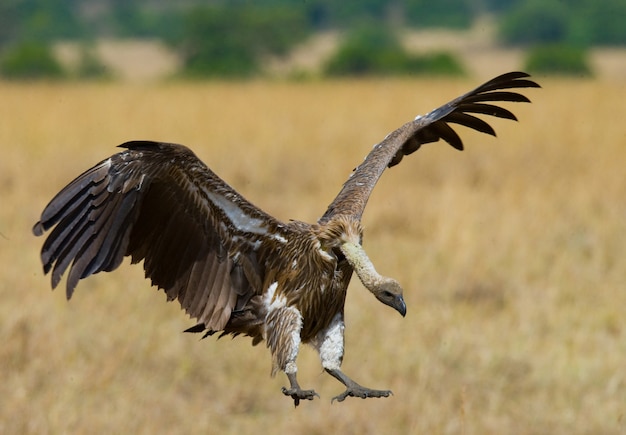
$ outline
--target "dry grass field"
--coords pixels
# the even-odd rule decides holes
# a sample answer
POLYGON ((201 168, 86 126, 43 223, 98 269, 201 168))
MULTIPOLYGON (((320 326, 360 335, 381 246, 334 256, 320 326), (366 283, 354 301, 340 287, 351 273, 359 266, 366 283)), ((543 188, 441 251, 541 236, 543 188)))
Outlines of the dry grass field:
POLYGON ((150 85, 72 84, 0 84, 0 265, 0 433, 252 433, 595 434, 626 433, 626 129, 624 122, 626 83, 542 80, 543 90, 527 90, 533 105, 510 105, 522 122, 494 121, 498 139, 463 131, 467 149, 462 154, 441 143, 426 146, 384 175, 365 212, 365 246, 380 273, 397 278, 405 288, 408 311, 406 319, 374 300, 355 278, 348 295, 346 372, 367 386, 393 389, 392 398, 329 403, 344 388, 322 371, 314 351, 305 347, 299 356, 301 385, 316 389, 322 398, 297 407, 279 392, 287 378, 270 378, 270 352, 245 338, 199 341, 197 336, 181 332, 195 323, 144 280, 142 268, 125 265, 113 273, 98 275, 82 282, 69 304, 62 290, 50 292, 49 277, 43 277, 38 256, 42 241, 31 234, 31 228, 48 200, 75 175, 117 150, 112 146, 130 139, 155 139, 186 143, 221 176, 253 202, 282 219, 316 220, 352 169, 391 129, 478 84, 468 80, 407 80, 305 83, 227 83, 150 85))

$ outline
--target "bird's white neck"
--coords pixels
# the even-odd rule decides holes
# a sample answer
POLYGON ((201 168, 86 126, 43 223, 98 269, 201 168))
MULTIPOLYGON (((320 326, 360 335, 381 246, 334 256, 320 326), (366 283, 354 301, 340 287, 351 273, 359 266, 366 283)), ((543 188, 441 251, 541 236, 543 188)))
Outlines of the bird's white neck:
POLYGON ((376 271, 373 264, 360 244, 352 242, 345 242, 339 247, 363 284, 368 290, 372 291, 378 287, 385 278, 376 271))

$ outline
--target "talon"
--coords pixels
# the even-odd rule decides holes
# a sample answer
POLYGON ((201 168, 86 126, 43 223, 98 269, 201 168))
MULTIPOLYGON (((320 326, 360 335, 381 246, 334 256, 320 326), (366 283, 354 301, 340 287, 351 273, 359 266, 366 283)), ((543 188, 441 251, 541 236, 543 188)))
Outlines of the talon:
POLYGON ((363 399, 370 398, 375 398, 388 397, 394 394, 389 390, 373 390, 368 388, 357 386, 359 387, 351 387, 347 388, 344 392, 339 395, 334 397, 331 401, 332 404, 336 400, 340 402, 344 401, 348 396, 353 397, 359 397, 363 399))
POLYGON ((294 406, 297 407, 301 400, 312 400, 316 397, 321 397, 313 390, 303 390, 299 388, 290 388, 282 387, 282 393, 287 396, 290 396, 294 401, 294 406))

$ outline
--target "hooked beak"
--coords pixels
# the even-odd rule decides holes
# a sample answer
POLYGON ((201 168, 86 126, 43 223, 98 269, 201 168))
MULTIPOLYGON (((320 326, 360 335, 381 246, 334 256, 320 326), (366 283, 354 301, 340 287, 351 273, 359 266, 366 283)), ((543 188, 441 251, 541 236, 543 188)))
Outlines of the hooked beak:
POLYGON ((406 306, 405 302, 402 296, 403 295, 398 295, 395 299, 394 304, 391 306, 403 316, 401 317, 405 317, 407 309, 406 306))

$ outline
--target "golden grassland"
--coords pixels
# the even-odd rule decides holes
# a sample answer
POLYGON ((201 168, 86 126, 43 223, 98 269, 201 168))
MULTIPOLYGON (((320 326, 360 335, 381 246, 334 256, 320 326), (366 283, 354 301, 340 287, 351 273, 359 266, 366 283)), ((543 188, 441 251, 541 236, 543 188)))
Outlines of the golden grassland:
POLYGON ((410 80, 313 83, 222 83, 137 86, 114 84, 0 84, 0 201, 0 343, 0 433, 335 433, 521 434, 624 433, 626 429, 626 131, 624 120, 625 83, 542 80, 543 90, 527 90, 533 105, 511 105, 521 122, 494 121, 499 137, 495 139, 463 130, 467 151, 460 153, 441 143, 426 146, 384 175, 365 212, 365 248, 381 273, 397 278, 405 288, 408 311, 406 319, 374 300, 355 279, 348 295, 345 371, 364 385, 394 390, 392 398, 329 402, 343 387, 321 371, 315 351, 304 347, 299 358, 301 385, 316 389, 322 398, 297 407, 280 393, 285 377, 270 378, 270 356, 264 346, 251 347, 248 338, 199 341, 197 336, 180 332, 195 323, 144 280, 141 268, 124 265, 117 271, 83 280, 71 302, 66 302, 62 289, 53 293, 37 259, 42 240, 32 236, 31 227, 48 200, 75 175, 115 151, 112 146, 130 139, 154 139, 186 143, 223 178, 259 206, 282 219, 316 220, 363 155, 391 129, 478 84, 466 80, 410 80))

